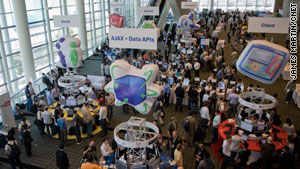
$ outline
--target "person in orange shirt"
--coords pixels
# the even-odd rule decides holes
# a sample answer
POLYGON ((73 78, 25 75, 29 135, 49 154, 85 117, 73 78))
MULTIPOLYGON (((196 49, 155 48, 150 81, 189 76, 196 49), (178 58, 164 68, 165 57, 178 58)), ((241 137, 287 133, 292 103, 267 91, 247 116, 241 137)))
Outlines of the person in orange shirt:
POLYGON ((87 162, 86 163, 82 163, 81 168, 82 169, 103 169, 103 162, 102 164, 103 160, 103 157, 100 158, 100 160, 99 164, 97 164, 93 163, 93 161, 94 159, 92 155, 89 155, 87 159, 87 162))

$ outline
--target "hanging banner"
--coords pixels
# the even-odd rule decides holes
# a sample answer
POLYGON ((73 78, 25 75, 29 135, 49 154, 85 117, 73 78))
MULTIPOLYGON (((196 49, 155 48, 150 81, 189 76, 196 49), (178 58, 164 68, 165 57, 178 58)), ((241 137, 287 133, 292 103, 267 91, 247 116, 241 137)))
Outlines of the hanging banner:
POLYGON ((140 49, 144 49, 157 50, 157 30, 155 29, 151 29, 131 28, 109 28, 109 46, 112 48, 121 48, 140 49))
POLYGON ((249 17, 248 32, 261 33, 288 33, 289 27, 289 18, 279 18, 261 17, 249 17))
POLYGON ((110 2, 110 8, 124 8, 125 6, 123 2, 110 2))
POLYGON ((196 2, 181 2, 181 9, 193 9, 198 8, 198 3, 196 2))
POLYGON ((0 106, 1 106, 0 110, 1 114, 0 112, 2 119, 2 123, 3 125, 7 125, 11 127, 16 127, 16 124, 14 116, 12 109, 9 93, 7 91, 7 93, 0 95, 0 106))
POLYGON ((79 19, 77 15, 53 15, 53 19, 54 27, 78 27, 79 25, 79 19))
POLYGON ((138 8, 138 12, 139 16, 155 16, 159 15, 159 8, 158 6, 154 6, 152 7, 140 7, 138 8))

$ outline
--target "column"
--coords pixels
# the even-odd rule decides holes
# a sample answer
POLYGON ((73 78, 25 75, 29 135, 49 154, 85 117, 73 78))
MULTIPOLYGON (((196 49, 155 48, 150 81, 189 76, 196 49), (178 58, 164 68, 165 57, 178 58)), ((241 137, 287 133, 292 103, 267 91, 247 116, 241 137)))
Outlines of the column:
POLYGON ((25 79, 26 83, 27 83, 36 79, 35 68, 33 56, 29 30, 28 24, 28 20, 27 16, 26 9, 25 1, 16 0, 12 0, 12 4, 14 12, 16 27, 18 38, 20 51, 22 63, 23 71, 24 71, 25 79))
POLYGON ((140 6, 140 2, 141 4, 140 0, 135 0, 134 3, 134 14, 135 22, 134 20, 135 26, 136 27, 137 27, 140 21, 142 16, 139 16, 138 9, 140 6))
POLYGON ((211 2, 210 5, 210 11, 213 11, 214 4, 214 0, 209 1, 211 2))
MULTIPOLYGON (((10 77, 9 72, 6 55, 5 49, 2 36, 2 32, 0 31, 0 50, 3 66, 3 71, 5 75, 5 80, 7 84, 7 88, 8 90, 12 95, 13 91, 13 90, 10 77)), ((1 24, 0 26, 0 30, 1 30, 1 24)))
MULTIPOLYGON (((67 6, 67 0, 63 0, 63 7, 64 15, 68 15, 67 6)), ((65 30, 64 33, 65 31, 67 35, 70 35, 70 32, 69 27, 65 27, 64 30, 65 30)))
MULTIPOLYGON (((4 29, 3 32, 2 40, 5 41, 9 41, 10 39, 9 33, 7 29, 4 29)), ((7 21, 5 15, 0 15, 0 22, 2 27, 7 27, 7 21)), ((5 46, 5 55, 10 54, 12 53, 11 44, 9 43, 7 43, 3 46, 5 46)), ((9 57, 5 60, 7 60, 8 67, 12 67, 14 66, 14 62, 12 57, 9 57)), ((4 6, 4 5, 3 1, 0 1, 0 13, 5 13, 4 6)), ((9 78, 15 79, 17 78, 16 74, 15 69, 12 69, 11 72, 11 76, 9 78)), ((13 83, 13 90, 10 91, 17 91, 19 90, 18 85, 17 83, 13 83)), ((9 72, 8 68, 7 71, 9 72)))
POLYGON ((94 7, 95 3, 94 5, 94 0, 91 0, 91 4, 90 5, 91 9, 91 13, 92 17, 91 16, 92 20, 91 22, 92 24, 92 36, 94 40, 94 46, 98 47, 97 46, 99 45, 96 38, 96 31, 95 18, 94 7))
POLYGON ((49 46, 48 47, 50 52, 50 56, 51 68, 55 68, 55 63, 54 54, 52 41, 51 30, 49 18, 48 8, 48 4, 47 1, 49 0, 43 0, 44 6, 44 12, 47 32, 47 37, 49 42, 49 46))
POLYGON ((81 47, 83 51, 84 55, 86 55, 86 57, 88 57, 87 44, 87 39, 86 26, 85 11, 84 4, 84 0, 76 0, 76 4, 77 14, 79 21, 78 33, 80 41, 81 41, 81 47))

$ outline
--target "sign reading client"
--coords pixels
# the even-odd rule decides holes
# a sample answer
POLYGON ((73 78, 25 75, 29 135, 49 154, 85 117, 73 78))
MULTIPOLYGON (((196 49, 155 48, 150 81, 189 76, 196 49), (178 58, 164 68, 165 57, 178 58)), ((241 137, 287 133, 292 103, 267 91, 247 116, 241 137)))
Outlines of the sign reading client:
POLYGON ((110 28, 109 31, 109 46, 112 48, 124 48, 139 49, 143 49, 156 50, 157 48, 157 30, 155 29, 151 29, 131 28, 110 28))
POLYGON ((151 109, 156 97, 158 97, 162 91, 162 87, 158 85, 153 83, 159 71, 158 65, 152 64, 143 65, 142 69, 139 69, 134 66, 129 64, 123 60, 116 60, 110 67, 110 72, 112 79, 105 87, 105 91, 114 95, 115 95, 115 105, 120 106, 124 104, 128 104, 134 107, 138 111, 143 114, 147 114, 151 109))
POLYGON ((140 16, 155 16, 159 15, 159 7, 157 6, 154 6, 150 7, 139 7, 138 10, 140 16))
POLYGON ((249 20, 248 28, 248 32, 261 33, 288 33, 289 25, 289 18, 279 18, 261 17, 250 17, 249 20))
POLYGON ((53 15, 53 20, 55 28, 56 27, 78 27, 79 25, 79 20, 77 15, 53 15))

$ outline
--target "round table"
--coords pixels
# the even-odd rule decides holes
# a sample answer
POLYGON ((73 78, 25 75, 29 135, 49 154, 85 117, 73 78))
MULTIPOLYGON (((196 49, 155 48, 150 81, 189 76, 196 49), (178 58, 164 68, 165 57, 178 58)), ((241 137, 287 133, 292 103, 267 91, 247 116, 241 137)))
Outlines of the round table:
MULTIPOLYGON (((90 102, 92 105, 96 107, 97 108, 92 108, 91 106, 89 110, 90 110, 93 117, 93 124, 95 124, 94 117, 99 114, 100 107, 99 102, 95 100, 95 101, 90 102)), ((68 130, 72 127, 74 127, 74 120, 73 122, 74 114, 72 117, 68 117, 68 113, 67 110, 63 109, 64 117, 67 121, 67 130, 70 131, 68 130)), ((56 102, 49 106, 49 107, 48 111, 52 113, 54 117, 54 113, 56 105, 60 102, 56 102)), ((101 132, 101 127, 97 125, 95 130, 93 130, 93 135, 97 134, 101 132)), ((81 110, 78 108, 76 107, 73 109, 77 110, 77 114, 81 117, 83 118, 83 116, 81 110)), ((70 139, 76 139, 76 136, 74 135, 70 135, 68 134, 67 138, 70 139)), ((82 138, 86 138, 87 136, 86 132, 84 135, 81 131, 81 136, 82 138)), ((57 134, 52 137, 57 138, 58 138, 58 134, 57 134)))
MULTIPOLYGON (((275 150, 279 150, 286 146, 288 142, 287 141, 288 136, 287 135, 280 127, 273 125, 272 127, 278 130, 277 137, 279 139, 281 139, 281 141, 275 141, 274 138, 272 143, 275 145, 275 150)), ((226 124, 229 124, 233 126, 232 129, 231 135, 234 135, 235 125, 235 119, 233 118, 234 119, 229 119, 222 122, 218 128, 219 135, 224 139, 226 138, 226 136, 225 132, 228 131, 229 131, 230 127, 227 125, 226 127, 226 124)), ((261 151, 260 144, 261 146, 260 140, 252 140, 248 139, 247 141, 249 150, 254 151, 260 152, 261 151)), ((271 133, 270 135, 273 139, 274 137, 274 133, 271 133)))

